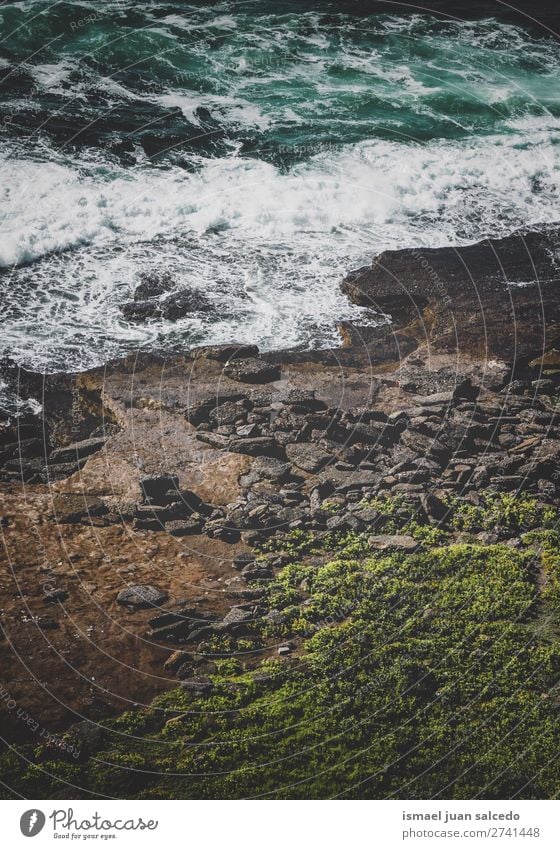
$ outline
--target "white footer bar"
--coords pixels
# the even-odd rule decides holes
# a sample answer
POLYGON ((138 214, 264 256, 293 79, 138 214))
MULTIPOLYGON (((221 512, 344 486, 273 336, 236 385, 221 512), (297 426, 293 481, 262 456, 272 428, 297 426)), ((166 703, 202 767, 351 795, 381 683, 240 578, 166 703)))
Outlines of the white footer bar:
POLYGON ((323 849, 388 849, 395 847, 503 847, 546 849, 560 847, 559 826, 560 802, 528 801, 513 802, 445 801, 432 802, 366 801, 104 801, 24 801, 0 801, 0 820, 5 847, 59 845, 112 845, 120 847, 183 846, 197 849, 301 849, 308 847, 323 849))

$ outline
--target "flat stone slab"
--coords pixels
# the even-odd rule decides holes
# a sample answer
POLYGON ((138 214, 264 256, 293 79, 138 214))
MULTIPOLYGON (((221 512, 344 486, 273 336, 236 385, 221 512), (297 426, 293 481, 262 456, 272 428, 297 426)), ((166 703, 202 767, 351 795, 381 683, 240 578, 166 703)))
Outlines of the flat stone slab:
POLYGON ((419 544, 412 536, 406 535, 375 535, 368 538, 368 542, 374 549, 382 551, 396 551, 413 552, 418 548, 419 544))
POLYGON ((58 464, 71 463, 95 453, 103 448, 106 442, 106 438, 92 438, 73 443, 64 447, 53 450, 49 457, 49 463, 58 464))
POLYGON ((228 363, 224 368, 224 373, 229 377, 234 380, 246 383, 265 383, 274 381, 279 379, 281 375, 281 370, 279 366, 265 361, 253 358, 242 360, 234 360, 228 363))
POLYGON ((319 471, 335 458, 317 446, 307 443, 294 443, 286 445, 286 455, 291 462, 299 468, 310 473, 315 473, 319 471))
POLYGON ((122 590, 118 593, 116 601, 120 604, 136 608, 147 608, 160 605, 166 601, 168 597, 166 592, 152 585, 133 585, 122 590))

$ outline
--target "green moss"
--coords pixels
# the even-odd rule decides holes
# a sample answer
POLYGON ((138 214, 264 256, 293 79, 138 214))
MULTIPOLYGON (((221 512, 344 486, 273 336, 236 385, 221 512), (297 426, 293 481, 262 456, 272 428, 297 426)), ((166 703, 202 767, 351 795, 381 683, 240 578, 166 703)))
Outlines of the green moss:
POLYGON ((423 543, 428 546, 442 545, 449 537, 449 534, 444 530, 438 527, 427 524, 422 524, 416 521, 410 521, 403 527, 402 532, 410 535, 419 542, 423 543))
MULTIPOLYGON (((480 508, 454 503, 454 523, 462 529, 490 528, 495 521, 516 533, 526 527, 521 546, 453 543, 448 533, 418 521, 407 530, 423 541, 421 552, 381 554, 370 551, 366 534, 332 534, 321 540, 300 532, 290 536, 295 558, 266 587, 266 604, 283 615, 264 619, 248 643, 270 652, 280 640, 291 639, 298 650, 286 660, 266 658, 257 669, 246 669, 244 654, 219 660, 208 696, 196 699, 178 688, 160 696, 146 709, 106 723, 108 731, 91 758, 82 763, 49 762, 50 776, 24 761, 35 757, 28 747, 4 754, 0 766, 4 783, 26 797, 69 797, 68 780, 92 793, 138 798, 232 798, 258 796, 277 798, 328 798, 339 795, 361 798, 556 798, 560 786, 560 721, 560 640, 550 638, 560 617, 560 534, 542 528, 553 520, 549 510, 528 499, 486 494, 480 508), (328 557, 306 561, 309 552, 330 551, 328 557), (544 616, 549 630, 540 627, 544 616)), ((226 645, 239 653, 241 640, 226 645)))
POLYGON ((541 596, 545 603, 548 611, 556 616, 560 616, 560 533, 551 530, 529 532, 523 536, 523 542, 534 550, 539 566, 539 579, 541 587, 541 596))
POLYGON ((459 530, 474 531, 502 529, 517 533, 540 527, 545 528, 554 528, 558 522, 557 510, 553 507, 541 504, 533 496, 517 493, 482 493, 479 506, 464 503, 452 502, 453 514, 452 526, 459 530))

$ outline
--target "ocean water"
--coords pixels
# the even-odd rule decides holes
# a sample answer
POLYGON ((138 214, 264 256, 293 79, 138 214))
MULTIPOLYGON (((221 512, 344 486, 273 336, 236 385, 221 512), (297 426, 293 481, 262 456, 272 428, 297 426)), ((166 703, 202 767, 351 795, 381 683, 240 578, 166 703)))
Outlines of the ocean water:
POLYGON ((61 2, 25 0, 0 5, 0 349, 26 366, 50 370, 91 367, 132 349, 172 350, 232 340, 257 343, 264 349, 325 347, 338 343, 337 324, 343 318, 375 323, 378 316, 348 304, 337 288, 342 275, 387 248, 464 243, 507 233, 517 227, 560 219, 560 44, 549 34, 489 16, 463 21, 409 13, 352 14, 344 3, 221 2, 193 5, 177 2, 61 2), (175 322, 128 323, 120 310, 145 272, 169 272, 177 289, 201 290, 211 307, 175 322))

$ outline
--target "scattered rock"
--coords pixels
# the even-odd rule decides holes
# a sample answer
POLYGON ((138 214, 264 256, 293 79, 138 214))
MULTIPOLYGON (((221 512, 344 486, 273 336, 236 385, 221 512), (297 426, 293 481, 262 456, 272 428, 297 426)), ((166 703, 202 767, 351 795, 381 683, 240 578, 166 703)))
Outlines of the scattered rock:
POLYGON ((310 473, 317 473, 333 460, 333 456, 317 446, 312 444, 304 444, 294 443, 286 445, 286 455, 291 462, 299 468, 310 473))
POLYGON ((63 602, 70 596, 67 590, 60 588, 54 588, 46 591, 43 597, 44 601, 48 603, 56 603, 63 602))
POLYGON ((118 604, 140 609, 159 606, 166 601, 168 597, 166 592, 152 585, 133 585, 120 591, 117 596, 116 600, 118 604))
POLYGON ((255 437, 253 438, 231 438, 226 444, 228 450, 234 453, 246 454, 252 456, 258 457, 259 456, 274 455, 279 449, 274 439, 270 437, 255 437))
POLYGON ((78 460, 87 457, 103 448, 106 442, 106 438, 92 438, 73 443, 64 447, 53 450, 50 454, 49 459, 49 463, 57 464, 74 463, 78 460))
POLYGON ((285 394, 281 394, 278 400, 280 404, 284 405, 290 408, 295 412, 302 413, 321 411, 326 409, 326 404, 322 401, 316 398, 316 394, 314 390, 289 389, 285 394))
POLYGON ((395 551, 412 552, 417 550, 419 544, 414 538, 408 535, 375 535, 368 538, 368 542, 374 549, 382 551, 395 551))
POLYGON ((449 513, 449 509, 440 498, 431 493, 425 493, 421 496, 420 503, 422 508, 428 517, 438 522, 445 520, 449 513))
POLYGON ((268 457, 264 456, 256 459, 252 466, 252 471, 260 478, 277 482, 282 482, 291 476, 291 468, 290 464, 273 457, 268 457))
POLYGON ((414 396, 413 401, 417 406, 422 407, 441 406, 451 404, 455 396, 455 391, 447 391, 425 396, 414 396))
POLYGON ((182 689, 196 697, 202 697, 210 695, 213 689, 213 684, 210 678, 200 676, 202 677, 196 677, 183 679, 181 686, 182 689))
POLYGON ((271 568, 261 564, 256 563, 253 565, 249 565, 244 567, 241 572, 242 577, 247 583, 255 580, 270 580, 273 576, 273 572, 271 568))
POLYGON ((202 522, 192 517, 186 519, 169 521, 165 523, 165 530, 173 536, 179 537, 198 534, 202 531, 202 522))
POLYGON ((165 670, 173 672, 177 671, 181 666, 194 660, 193 653, 182 650, 176 650, 167 659, 163 665, 165 670))
POLYGON ((236 435, 243 438, 249 438, 256 437, 260 435, 260 430, 257 424, 247 424, 240 427, 236 428, 236 435))
POLYGON ((246 628, 240 626, 245 626, 252 621, 253 617, 250 611, 238 606, 232 608, 224 618, 221 623, 223 627, 229 631, 239 634, 246 631, 246 628))
POLYGON ((239 571, 243 570, 246 566, 251 565, 255 563, 255 555, 250 552, 244 552, 238 554, 234 557, 232 565, 234 569, 239 571))
POLYGON ((281 375, 281 370, 279 366, 256 358, 238 360, 236 359, 228 362, 224 368, 224 373, 233 380, 245 383, 266 383, 279 380, 281 375))

